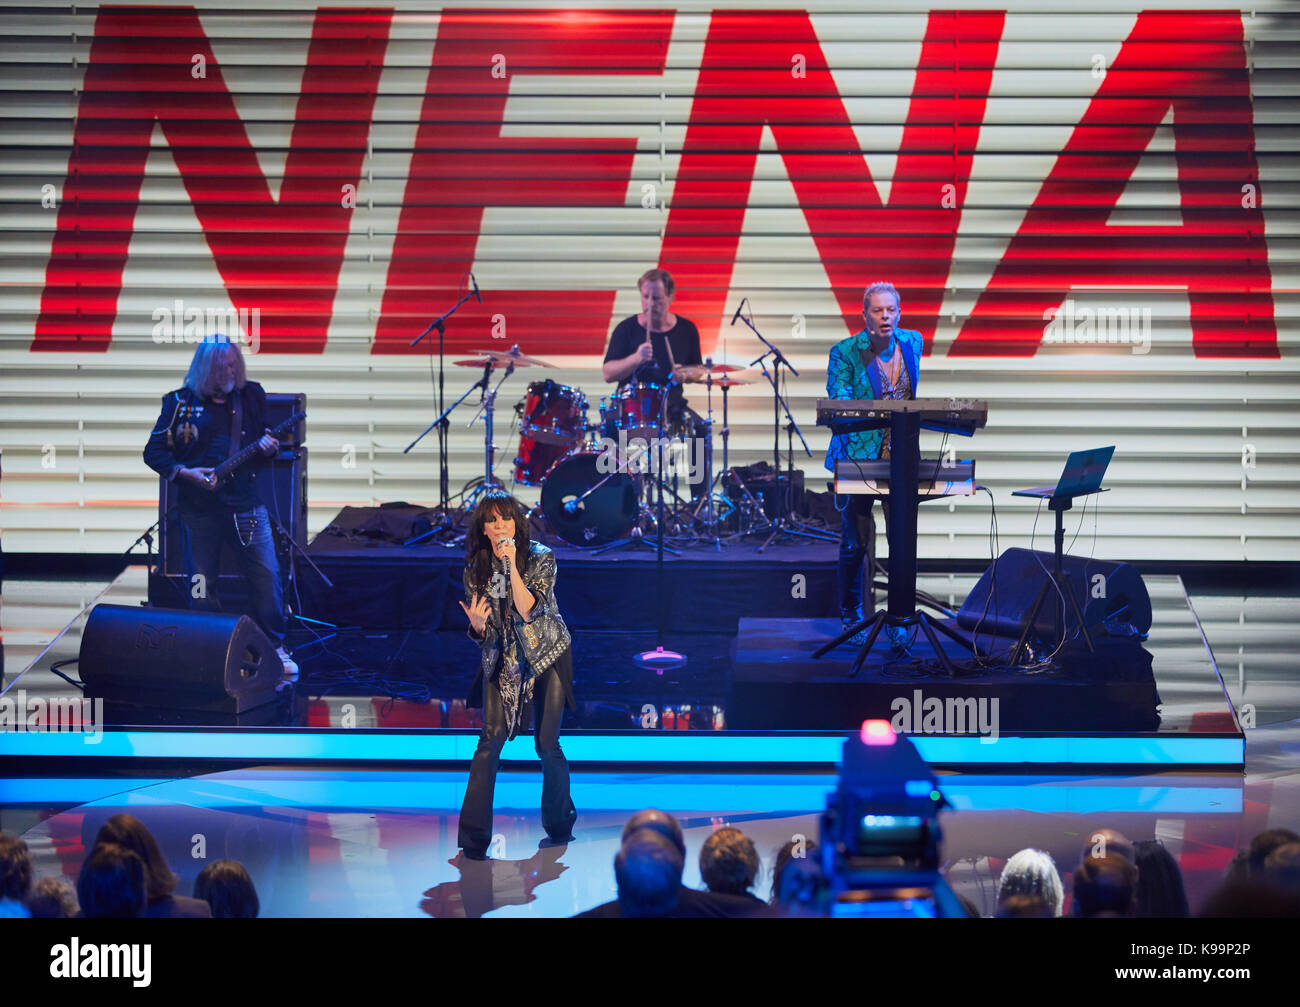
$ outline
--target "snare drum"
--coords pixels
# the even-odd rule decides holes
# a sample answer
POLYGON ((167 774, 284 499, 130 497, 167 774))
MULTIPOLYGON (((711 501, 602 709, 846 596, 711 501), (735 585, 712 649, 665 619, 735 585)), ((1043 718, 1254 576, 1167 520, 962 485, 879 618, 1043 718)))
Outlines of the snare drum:
POLYGON ((601 420, 604 434, 612 440, 617 440, 619 431, 625 431, 628 439, 639 438, 650 440, 662 436, 662 424, 661 420, 664 396, 668 393, 665 386, 651 382, 643 382, 622 388, 609 397, 608 405, 602 405, 601 420))

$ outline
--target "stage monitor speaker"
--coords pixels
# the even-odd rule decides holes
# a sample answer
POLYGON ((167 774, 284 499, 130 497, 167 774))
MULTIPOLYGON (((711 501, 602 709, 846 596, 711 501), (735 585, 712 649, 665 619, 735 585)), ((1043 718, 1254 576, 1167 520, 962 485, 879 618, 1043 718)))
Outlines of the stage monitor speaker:
MULTIPOLYGON (((1045 578, 1044 570, 1053 570, 1054 554, 1010 547, 985 571, 966 599, 958 613, 958 625, 967 630, 1018 638, 1045 578)), ((1145 638, 1152 622, 1150 598, 1140 574, 1133 565, 1066 555, 1062 557, 1062 567, 1077 598, 1090 632, 1095 625, 1108 624, 1111 631, 1145 638), (1133 627, 1128 632, 1120 627, 1133 627)), ((1048 638, 1054 631, 1056 614, 1061 610, 1061 600, 1053 589, 1040 611, 1034 630, 1042 638, 1048 638)), ((1067 625, 1073 633, 1075 617, 1067 605, 1067 625)))
POLYGON ((103 604, 91 609, 81 640, 78 667, 88 698, 131 707, 179 710, 236 715, 275 701, 275 690, 283 675, 283 665, 272 642, 249 616, 103 604))

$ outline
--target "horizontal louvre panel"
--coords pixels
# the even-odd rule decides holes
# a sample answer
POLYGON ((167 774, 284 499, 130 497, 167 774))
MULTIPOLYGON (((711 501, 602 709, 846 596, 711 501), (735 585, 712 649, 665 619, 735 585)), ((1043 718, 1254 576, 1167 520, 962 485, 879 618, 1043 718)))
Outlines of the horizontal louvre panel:
MULTIPOLYGON (((164 393, 181 384, 193 346, 156 340, 159 312, 200 308, 222 328, 235 307, 259 307, 263 345, 248 358, 250 376, 271 391, 308 394, 309 532, 316 533, 343 505, 437 500, 436 438, 403 449, 436 415, 429 358, 404 346, 456 298, 471 267, 484 295, 448 321, 446 391, 452 401, 481 373, 450 362, 513 344, 558 366, 518 372, 502 387, 496 411, 497 476, 509 483, 519 435, 510 424, 530 381, 548 378, 584 389, 595 420, 604 343, 616 322, 639 309, 635 277, 663 263, 678 277, 677 310, 700 326, 705 356, 747 365, 764 347, 730 315, 747 296, 755 323, 794 363, 786 394, 813 454, 795 453, 810 489, 825 490, 827 431, 814 423, 830 347, 855 330, 853 298, 874 279, 900 285, 904 326, 926 331, 919 395, 988 400, 988 427, 947 442, 995 495, 1001 544, 1051 547, 1052 515, 1010 491, 1055 480, 1069 450, 1116 444, 1103 495, 1066 514, 1067 545, 1105 557, 1190 560, 1300 560, 1300 97, 1300 8, 1275 1, 1225 16, 1216 6, 1173 16, 1114 2, 946 12, 908 3, 870 15, 851 3, 813 3, 807 13, 751 2, 593 12, 465 3, 452 16, 408 3, 360 14, 285 2, 270 10, 209 3, 172 19, 116 13, 122 37, 96 39, 109 14, 54 4, 0 7, 0 530, 6 551, 119 553, 156 518, 157 479, 139 457, 164 393), (1098 319, 1103 336, 1015 347, 1014 333, 1048 332, 1044 306, 1098 319), (52 277, 58 244, 81 265, 74 284, 52 277), (143 133, 133 115, 146 106, 172 110, 143 133), (74 346, 41 345, 61 326, 75 331, 74 346), (173 82, 140 101, 130 81, 173 82), (979 352, 979 339, 1010 340, 1011 352, 979 352), (78 229, 55 237, 74 199, 78 229), (192 53, 205 53, 207 78, 190 76, 192 53), (959 189, 959 205, 941 206, 945 184, 959 189), (355 186, 355 208, 340 213, 345 185, 355 186), (507 80, 491 76, 495 53, 504 55, 507 80), (88 66, 116 83, 99 92, 88 66)), ((989 555, 990 498, 982 494, 923 506, 917 552, 925 559, 989 555)), ((771 390, 761 381, 730 393, 730 462, 772 461, 771 390)), ((468 404, 452 415, 449 459, 452 493, 482 473, 483 432, 468 404)), ((923 452, 936 454, 944 438, 923 432, 923 452)), ((692 407, 704 413, 705 389, 688 387, 692 407)))

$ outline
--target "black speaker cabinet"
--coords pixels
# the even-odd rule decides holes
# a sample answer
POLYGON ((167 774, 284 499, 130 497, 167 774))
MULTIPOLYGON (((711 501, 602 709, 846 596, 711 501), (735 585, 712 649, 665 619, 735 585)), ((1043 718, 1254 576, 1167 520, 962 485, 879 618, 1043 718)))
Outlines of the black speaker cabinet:
MULTIPOLYGON (((1045 579, 1044 570, 1053 570, 1054 558, 1052 553, 1009 548, 983 574, 962 605, 958 615, 958 625, 967 630, 1017 638, 1045 579)), ((1090 629, 1103 623, 1128 624, 1143 638, 1149 632, 1152 616, 1149 595, 1138 570, 1130 564, 1064 555, 1061 564, 1090 629)), ((1053 632, 1055 613, 1061 609, 1061 600, 1053 588, 1035 622, 1035 631, 1044 638, 1053 632)), ((1072 610, 1067 608, 1069 626, 1075 622, 1072 610)))
POLYGON ((235 715, 274 702, 284 668, 271 641, 249 616, 102 604, 91 609, 81 640, 78 666, 87 697, 118 706, 235 715))
MULTIPOLYGON (((298 547, 305 548, 307 541, 307 477, 308 449, 301 444, 305 434, 305 421, 301 421, 293 431, 293 439, 284 441, 278 455, 263 464, 253 485, 272 520, 278 520, 298 547)), ((179 521, 176 510, 177 489, 172 482, 159 478, 159 551, 156 572, 150 577, 148 595, 151 606, 183 608, 189 605, 189 585, 186 579, 179 521)), ((223 548, 216 594, 225 611, 238 611, 246 607, 248 594, 232 551, 228 546, 223 548)), ((298 411, 306 411, 306 394, 267 393, 269 425, 273 427, 298 411)), ((289 556, 277 536, 277 551, 283 579, 288 576, 289 556)))

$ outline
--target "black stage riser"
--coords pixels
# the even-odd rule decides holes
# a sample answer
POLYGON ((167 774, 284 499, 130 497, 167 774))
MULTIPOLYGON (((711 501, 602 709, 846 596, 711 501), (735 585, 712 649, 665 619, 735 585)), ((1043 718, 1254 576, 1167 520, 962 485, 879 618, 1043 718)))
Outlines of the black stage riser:
MULTIPOLYGON (((299 587, 305 615, 339 625, 463 631, 468 623, 458 603, 464 598, 462 583, 463 551, 425 548, 378 548, 363 556, 312 552, 313 560, 336 586, 329 590, 308 566, 299 565, 299 587)), ((820 556, 810 547, 807 562, 773 561, 750 557, 719 560, 714 554, 698 561, 686 558, 666 564, 665 575, 669 627, 676 632, 734 632, 740 618, 758 614, 778 618, 805 618, 832 615, 838 610, 833 550, 822 547, 820 556)), ((636 560, 607 554, 597 557, 574 550, 557 550, 559 571, 555 594, 566 623, 574 630, 652 630, 656 628, 655 567, 652 553, 644 552, 636 560)))
MULTIPOLYGON (((867 718, 893 719, 896 700, 913 700, 916 689, 926 698, 997 701, 998 730, 1003 734, 1015 732, 1059 732, 1064 723, 1074 731, 1155 731, 1159 725, 1158 703, 1151 655, 1135 640, 1096 637, 1097 653, 1088 653, 1081 643, 1073 642, 1058 655, 1057 667, 1045 675, 1013 670, 972 671, 969 675, 948 679, 937 669, 934 653, 922 638, 907 659, 891 661, 887 644, 873 650, 858 677, 850 678, 849 669, 858 648, 845 644, 819 660, 810 656, 813 649, 834 634, 838 623, 829 620, 745 621, 740 627, 727 707, 728 727, 740 730, 854 730, 867 718)), ((970 657, 950 645, 950 654, 959 665, 970 657)), ((999 649, 1004 657, 1010 645, 1002 640, 999 649)))

